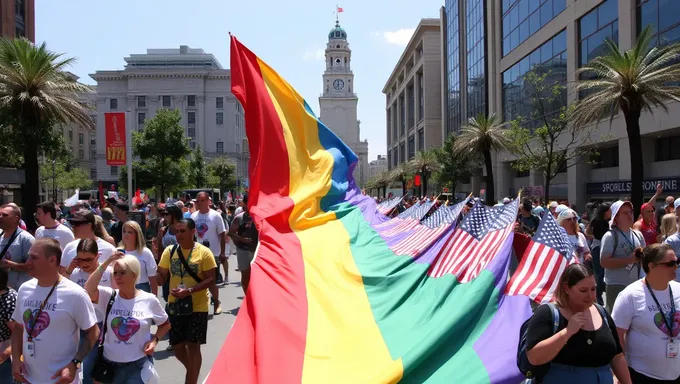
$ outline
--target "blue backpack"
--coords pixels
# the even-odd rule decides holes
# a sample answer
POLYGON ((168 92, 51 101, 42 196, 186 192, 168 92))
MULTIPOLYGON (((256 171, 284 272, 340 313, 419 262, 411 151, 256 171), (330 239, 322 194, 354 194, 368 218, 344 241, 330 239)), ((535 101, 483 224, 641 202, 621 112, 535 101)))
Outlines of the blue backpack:
MULTIPOLYGON (((540 383, 550 367, 550 363, 536 366, 530 363, 527 357, 527 336, 528 324, 531 318, 524 322, 520 328, 520 335, 517 356, 517 366, 520 371, 527 379, 526 383, 531 383, 533 382, 540 383)), ((559 326, 559 318, 560 314, 557 306, 553 303, 546 304, 550 307, 553 317, 553 326, 552 335, 556 333, 559 326)), ((609 325, 606 311, 603 307, 596 303, 595 305, 603 319, 605 325, 609 328, 609 325)))

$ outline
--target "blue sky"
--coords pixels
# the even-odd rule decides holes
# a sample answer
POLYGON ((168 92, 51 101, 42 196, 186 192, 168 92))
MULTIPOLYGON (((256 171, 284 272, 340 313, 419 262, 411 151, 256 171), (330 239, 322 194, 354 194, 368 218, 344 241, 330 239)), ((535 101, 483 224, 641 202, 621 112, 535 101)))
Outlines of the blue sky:
MULTIPOLYGON (((102 2, 87 0, 36 0, 36 42, 46 41, 50 49, 79 59, 72 70, 84 83, 95 84, 88 75, 98 70, 123 69, 123 58, 132 53, 144 53, 147 48, 177 48, 182 45, 203 49, 215 55, 225 68, 229 68, 229 31, 281 74, 302 94, 318 115, 318 96, 322 91, 323 55, 328 33, 335 23, 335 2, 312 0, 276 1, 174 0, 122 0, 102 2)), ((362 124, 361 138, 369 140, 369 160, 385 152, 385 99, 381 90, 421 17, 437 17, 444 0, 344 1, 336 4, 345 10, 340 15, 340 24, 346 29, 352 53, 352 62, 355 79, 355 90, 359 97, 358 114, 362 124)))

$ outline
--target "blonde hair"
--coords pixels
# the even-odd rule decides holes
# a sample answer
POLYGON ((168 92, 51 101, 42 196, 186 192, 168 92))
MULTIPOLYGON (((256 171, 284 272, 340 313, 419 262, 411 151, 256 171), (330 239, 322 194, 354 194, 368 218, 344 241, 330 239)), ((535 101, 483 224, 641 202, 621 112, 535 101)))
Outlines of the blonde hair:
POLYGON ((676 216, 674 213, 670 213, 664 215, 661 220, 660 233, 663 237, 665 239, 677 232, 676 216))
MULTIPOLYGON (((128 221, 123 224, 122 230, 124 231, 126 227, 131 228, 135 232, 136 240, 135 250, 141 253, 144 249, 146 245, 144 235, 140 226, 137 222, 133 221, 128 221)), ((125 248, 123 241, 118 245, 125 248)))
POLYGON ((122 257, 114 262, 114 268, 117 264, 127 272, 131 272, 135 277, 135 282, 138 282, 141 272, 141 266, 138 258, 132 255, 127 254, 122 257))

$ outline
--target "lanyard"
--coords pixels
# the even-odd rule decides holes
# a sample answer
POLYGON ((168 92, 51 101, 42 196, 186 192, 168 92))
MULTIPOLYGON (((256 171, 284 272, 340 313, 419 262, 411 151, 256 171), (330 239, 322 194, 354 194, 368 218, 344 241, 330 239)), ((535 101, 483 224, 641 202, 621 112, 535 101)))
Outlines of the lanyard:
POLYGON ((630 240, 629 237, 625 234, 617 227, 616 226, 616 230, 623 236, 625 240, 631 247, 634 250, 636 247, 634 243, 636 241, 632 238, 636 238, 636 237, 632 230, 629 230, 631 235, 631 236, 630 240))
MULTIPOLYGON (((183 265, 180 260, 180 278, 183 285, 183 279, 185 275, 186 271, 183 265)), ((191 257, 191 255, 195 247, 195 244, 190 251, 186 259, 188 265, 191 257)), ((181 245, 179 251, 181 252, 181 245)), ((178 257, 179 259, 179 254, 178 257)))
POLYGON ((61 277, 53 286, 49 292, 45 299, 42 303, 37 313, 33 318, 33 320, 30 324, 30 329, 27 329, 28 338, 27 341, 32 343, 33 339, 33 335, 35 326, 46 305, 48 300, 61 280, 61 277))
POLYGON ((675 306, 674 299, 671 287, 669 284, 670 307, 671 305, 670 319, 664 315, 662 308, 653 291, 646 278, 645 281, 646 285, 663 318, 664 322, 668 328, 669 335, 672 342, 673 334, 673 319, 676 311, 675 306))

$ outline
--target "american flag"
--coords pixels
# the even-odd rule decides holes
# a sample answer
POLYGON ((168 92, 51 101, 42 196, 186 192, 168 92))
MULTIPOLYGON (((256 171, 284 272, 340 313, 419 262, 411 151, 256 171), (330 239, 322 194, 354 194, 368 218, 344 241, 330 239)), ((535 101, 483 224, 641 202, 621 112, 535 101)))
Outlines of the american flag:
POLYGON ((539 304, 552 301, 554 292, 562 273, 570 264, 577 263, 578 259, 574 255, 574 248, 564 228, 559 225, 552 215, 547 214, 543 217, 535 234, 528 244, 518 267, 507 285, 506 295, 526 295, 539 304))
POLYGON ((518 212, 518 198, 512 202, 501 207, 489 207, 477 202, 466 216, 436 257, 434 262, 430 268, 429 275, 433 277, 440 277, 450 273, 456 275, 458 280, 462 283, 469 282, 481 273, 495 256, 508 237, 513 231, 514 225, 518 212))
POLYGON ((394 236, 405 231, 408 231, 417 227, 424 216, 428 213, 434 202, 427 201, 423 203, 416 204, 407 210, 403 212, 391 221, 398 221, 399 223, 395 227, 391 227, 383 231, 379 231, 381 236, 386 237, 394 236))
POLYGON ((405 255, 416 256, 435 242, 445 233, 449 230, 451 226, 455 223, 467 200, 452 206, 442 206, 434 210, 430 216, 421 222, 422 225, 418 226, 414 233, 392 247, 394 253, 400 255, 405 255))
POLYGON ((379 213, 386 215, 388 214, 402 201, 403 197, 396 197, 391 199, 390 199, 379 204, 377 208, 379 213))

